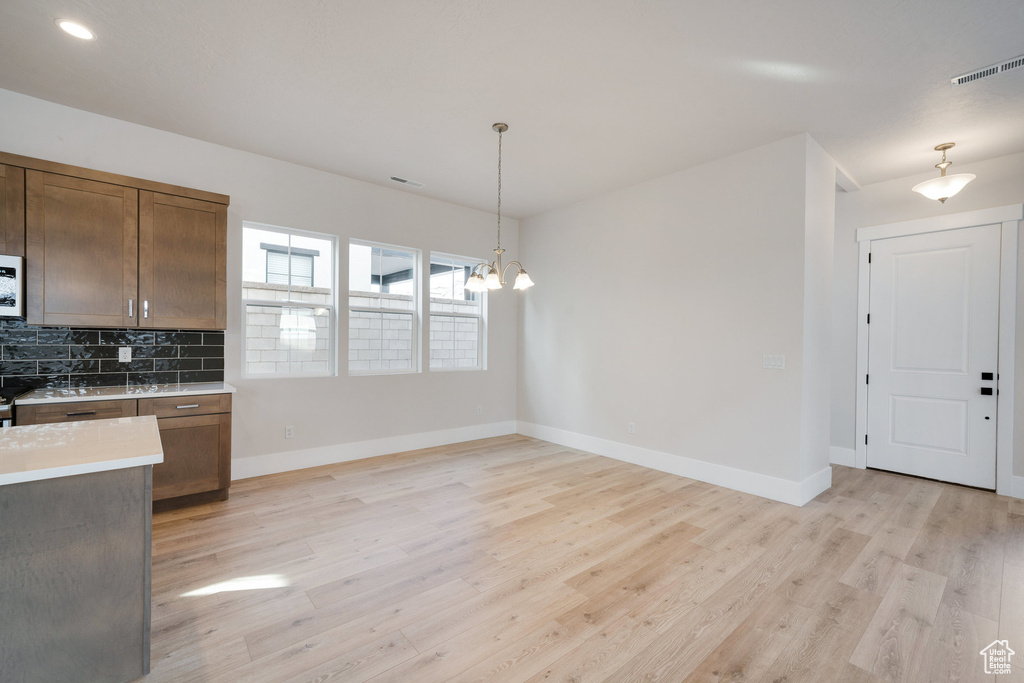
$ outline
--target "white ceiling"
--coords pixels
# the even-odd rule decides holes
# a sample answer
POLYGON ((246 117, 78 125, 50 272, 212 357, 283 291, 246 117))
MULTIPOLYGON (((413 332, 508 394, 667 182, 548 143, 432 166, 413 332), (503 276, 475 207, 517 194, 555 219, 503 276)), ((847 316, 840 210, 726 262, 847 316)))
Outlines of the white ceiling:
POLYGON ((926 172, 939 160, 933 145, 954 140, 953 170, 969 162, 1024 151, 1024 68, 954 89, 950 77, 1024 53, 1024 3, 1019 0, 715 0, 513 0, 505 3, 471 0, 3 0, 0 4, 0 88, 168 131, 382 184, 393 174, 426 183, 418 194, 494 211, 497 120, 510 124, 504 139, 503 210, 523 217, 802 132, 810 133, 861 185, 926 172), (98 40, 83 43, 56 29, 56 18, 72 18, 94 29, 98 40))

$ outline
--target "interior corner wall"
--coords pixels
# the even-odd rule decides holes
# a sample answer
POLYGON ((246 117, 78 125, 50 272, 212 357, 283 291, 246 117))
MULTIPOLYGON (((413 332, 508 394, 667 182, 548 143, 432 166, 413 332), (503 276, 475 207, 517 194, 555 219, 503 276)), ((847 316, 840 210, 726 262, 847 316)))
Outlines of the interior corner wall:
POLYGON ((804 308, 802 358, 802 378, 801 461, 800 480, 804 480, 829 467, 830 449, 831 347, 833 246, 835 227, 835 198, 836 162, 811 138, 806 135, 804 270, 804 308))
MULTIPOLYGON (((910 190, 914 185, 935 175, 935 171, 866 186, 854 193, 837 192, 834 264, 832 397, 831 402, 831 443, 833 447, 852 451, 855 447, 858 247, 855 230, 864 227, 1007 205, 1024 203, 1024 152, 970 164, 954 167, 957 173, 973 173, 978 177, 955 196, 942 203, 925 198, 910 190)), ((1024 476, 1024 400, 1015 400, 1014 436, 1015 476, 1024 476)), ((1017 315, 1017 349, 1024 347, 1024 240, 1019 240, 1017 315)), ((1015 396, 1024 396, 1024 365, 1018 358, 1015 382, 1015 396)))
POLYGON ((807 136, 800 135, 523 220, 520 253, 538 286, 526 292, 520 304, 519 421, 652 452, 671 458, 686 458, 787 480, 800 481, 802 359, 805 261, 804 251, 807 136), (763 369, 762 354, 786 355, 785 370, 763 369))
MULTIPOLYGON (((517 296, 509 290, 490 295, 488 306, 488 362, 486 371, 430 372, 425 365, 420 373, 351 377, 347 375, 347 244, 351 237, 420 249, 425 260, 431 250, 488 260, 493 246, 493 214, 423 197, 413 192, 384 187, 70 108, 0 89, 0 151, 231 195, 228 217, 228 326, 225 338, 225 379, 236 387, 233 415, 233 474, 259 474, 515 431, 517 296), (339 377, 252 379, 242 378, 241 242, 243 220, 337 235, 340 252, 338 317, 339 347, 339 377), (294 439, 284 440, 284 425, 294 426, 294 439)), ((517 253, 518 222, 503 220, 503 242, 511 253, 517 253)))

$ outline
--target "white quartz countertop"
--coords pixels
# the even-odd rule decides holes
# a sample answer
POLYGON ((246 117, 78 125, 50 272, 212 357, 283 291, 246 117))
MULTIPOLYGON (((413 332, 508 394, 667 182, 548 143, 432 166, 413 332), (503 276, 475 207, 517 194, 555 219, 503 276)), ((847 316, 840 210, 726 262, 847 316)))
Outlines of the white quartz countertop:
POLYGON ((162 463, 163 453, 156 416, 142 416, 99 420, 20 426, 0 429, 0 485, 4 485, 162 463))
POLYGON ((147 398, 165 395, 173 395, 235 393, 235 389, 232 385, 222 382, 210 382, 208 383, 160 384, 131 386, 103 387, 87 387, 68 389, 38 389, 16 400, 16 405, 26 405, 97 400, 109 400, 147 398))

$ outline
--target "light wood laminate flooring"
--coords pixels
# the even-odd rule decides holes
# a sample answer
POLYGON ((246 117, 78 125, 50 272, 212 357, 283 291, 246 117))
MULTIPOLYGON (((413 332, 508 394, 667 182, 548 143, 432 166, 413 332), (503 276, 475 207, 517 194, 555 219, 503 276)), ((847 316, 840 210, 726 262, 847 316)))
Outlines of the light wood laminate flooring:
MULTIPOLYGON (((153 614, 151 683, 177 681, 392 681, 407 683, 442 681, 700 681, 845 682, 998 680, 984 675, 980 650, 995 639, 1007 639, 1024 666, 1024 502, 996 494, 886 473, 834 467, 832 488, 801 508, 520 436, 507 436, 235 482, 229 501, 153 515, 153 614)), ((997 679, 1024 680, 1024 667, 997 679)))

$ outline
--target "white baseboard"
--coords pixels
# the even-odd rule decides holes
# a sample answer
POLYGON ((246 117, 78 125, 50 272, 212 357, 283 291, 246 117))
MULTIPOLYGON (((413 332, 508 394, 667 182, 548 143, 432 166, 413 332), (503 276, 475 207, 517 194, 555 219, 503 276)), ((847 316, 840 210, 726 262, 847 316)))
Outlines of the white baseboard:
POLYGON ((831 486, 831 467, 826 467, 801 482, 793 481, 722 465, 638 447, 545 426, 519 421, 517 428, 518 433, 573 448, 665 472, 694 479, 798 506, 802 506, 831 486))
POLYGON ((1011 490, 1010 495, 1015 498, 1019 498, 1024 499, 1024 476, 1013 476, 1011 482, 1011 490))
POLYGON ((432 447, 516 433, 516 421, 508 421, 466 427, 404 435, 292 451, 232 459, 232 480, 236 480, 350 461, 406 451, 432 447))
POLYGON ((851 467, 856 467, 856 450, 851 448, 847 448, 835 446, 830 446, 830 463, 851 467))

